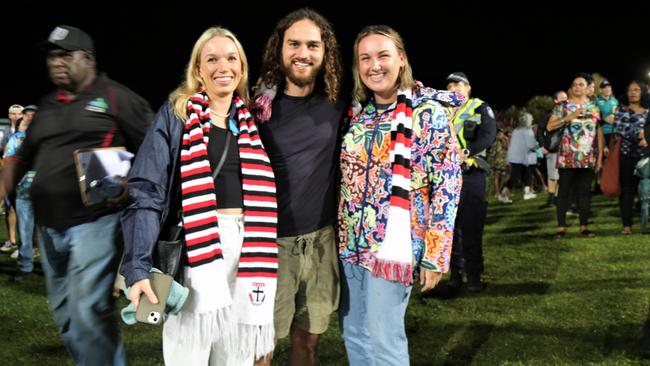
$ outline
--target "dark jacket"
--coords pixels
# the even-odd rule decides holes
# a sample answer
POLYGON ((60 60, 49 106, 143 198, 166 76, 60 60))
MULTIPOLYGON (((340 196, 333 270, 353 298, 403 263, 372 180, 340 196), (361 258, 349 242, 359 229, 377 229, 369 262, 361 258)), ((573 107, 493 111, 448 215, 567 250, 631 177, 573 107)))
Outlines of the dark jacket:
POLYGON ((179 163, 183 123, 174 113, 169 104, 165 103, 158 111, 150 128, 138 152, 133 166, 130 171, 128 180, 129 190, 134 202, 126 208, 121 220, 124 239, 124 257, 120 272, 125 276, 127 286, 131 286, 135 282, 147 278, 152 265, 152 252, 162 226, 166 224, 170 212, 177 212, 173 209, 179 206, 178 188, 180 173, 179 163))

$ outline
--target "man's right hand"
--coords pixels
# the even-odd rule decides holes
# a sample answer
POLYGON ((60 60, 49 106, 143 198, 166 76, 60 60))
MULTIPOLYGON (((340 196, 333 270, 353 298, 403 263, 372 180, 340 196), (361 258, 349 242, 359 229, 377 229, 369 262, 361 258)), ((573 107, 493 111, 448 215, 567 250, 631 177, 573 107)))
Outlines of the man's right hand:
POLYGON ((134 283, 129 290, 128 297, 137 310, 140 300, 141 294, 144 293, 152 304, 157 304, 158 300, 156 296, 151 287, 149 279, 144 279, 134 283))

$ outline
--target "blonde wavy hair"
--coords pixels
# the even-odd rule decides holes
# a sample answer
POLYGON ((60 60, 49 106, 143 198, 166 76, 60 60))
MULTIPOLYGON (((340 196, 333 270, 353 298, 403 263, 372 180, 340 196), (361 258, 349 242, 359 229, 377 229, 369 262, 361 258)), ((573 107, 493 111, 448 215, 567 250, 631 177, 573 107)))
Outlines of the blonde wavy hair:
POLYGON ((194 44, 189 61, 186 67, 185 74, 185 78, 177 88, 169 94, 169 99, 170 103, 173 107, 174 113, 183 120, 187 119, 187 102, 190 97, 196 93, 204 89, 203 82, 199 73, 200 57, 201 52, 208 41, 215 37, 224 37, 232 40, 236 47, 240 57, 241 62, 242 76, 236 90, 240 97, 247 103, 249 99, 248 90, 249 65, 243 47, 235 35, 229 30, 225 28, 215 26, 205 30, 194 44))

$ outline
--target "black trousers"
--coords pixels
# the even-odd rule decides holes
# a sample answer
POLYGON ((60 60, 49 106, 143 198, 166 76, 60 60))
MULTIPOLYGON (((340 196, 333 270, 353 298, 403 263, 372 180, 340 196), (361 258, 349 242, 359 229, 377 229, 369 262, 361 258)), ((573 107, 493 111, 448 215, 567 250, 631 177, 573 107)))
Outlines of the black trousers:
POLYGON ((638 188, 639 178, 634 173, 636 165, 640 158, 635 158, 621 155, 620 160, 620 179, 621 193, 619 199, 620 212, 623 226, 631 226, 632 224, 633 209, 634 199, 638 192, 638 188))
POLYGON ((532 186, 532 171, 531 167, 521 164, 511 163, 511 175, 508 181, 506 186, 512 191, 513 187, 517 185, 521 180, 525 186, 532 186))
POLYGON ((463 185, 461 191, 461 197, 455 224, 451 263, 452 270, 459 271, 464 271, 470 275, 478 275, 482 273, 484 269, 482 245, 482 239, 487 209, 486 192, 486 172, 480 169, 473 168, 463 173, 463 185))
POLYGON ((561 168, 559 171, 560 180, 559 178, 558 200, 557 209, 557 218, 558 226, 562 227, 566 227, 566 213, 570 204, 570 195, 572 189, 577 197, 577 202, 580 225, 587 225, 591 200, 590 191, 592 182, 594 178, 594 170, 589 168, 585 169, 567 169, 561 168))

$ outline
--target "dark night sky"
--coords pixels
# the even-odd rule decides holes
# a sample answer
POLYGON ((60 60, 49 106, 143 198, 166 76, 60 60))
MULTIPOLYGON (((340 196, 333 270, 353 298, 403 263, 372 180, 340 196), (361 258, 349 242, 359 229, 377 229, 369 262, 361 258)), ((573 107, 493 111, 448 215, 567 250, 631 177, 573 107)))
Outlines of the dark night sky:
POLYGON ((390 8, 377 1, 332 3, 328 2, 267 2, 263 5, 252 5, 250 1, 210 1, 199 7, 197 2, 185 2, 186 6, 176 5, 172 7, 135 5, 121 2, 94 2, 91 10, 88 5, 64 5, 58 6, 24 5, 19 9, 4 9, 0 40, 4 46, 3 65, 4 81, 0 96, 0 105, 8 107, 11 103, 32 104, 54 87, 48 82, 42 55, 32 46, 46 38, 56 24, 69 24, 86 30, 95 40, 99 69, 144 96, 155 111, 179 82, 194 42, 203 30, 212 25, 222 25, 235 32, 244 46, 251 65, 251 81, 257 78, 263 45, 278 19, 290 11, 306 4, 324 14, 333 24, 341 46, 346 70, 350 68, 352 43, 358 31, 365 25, 382 23, 392 26, 404 37, 415 77, 431 87, 443 88, 446 75, 453 71, 464 71, 472 83, 474 95, 480 97, 498 109, 514 104, 523 105, 532 95, 547 94, 568 87, 571 78, 577 71, 598 72, 611 79, 616 96, 623 91, 625 83, 633 78, 644 78, 650 67, 648 7, 640 2, 614 2, 605 7, 594 7, 595 2, 573 3, 553 1, 528 3, 524 5, 496 5, 491 3, 429 2, 425 5, 409 2, 409 9, 390 8))

